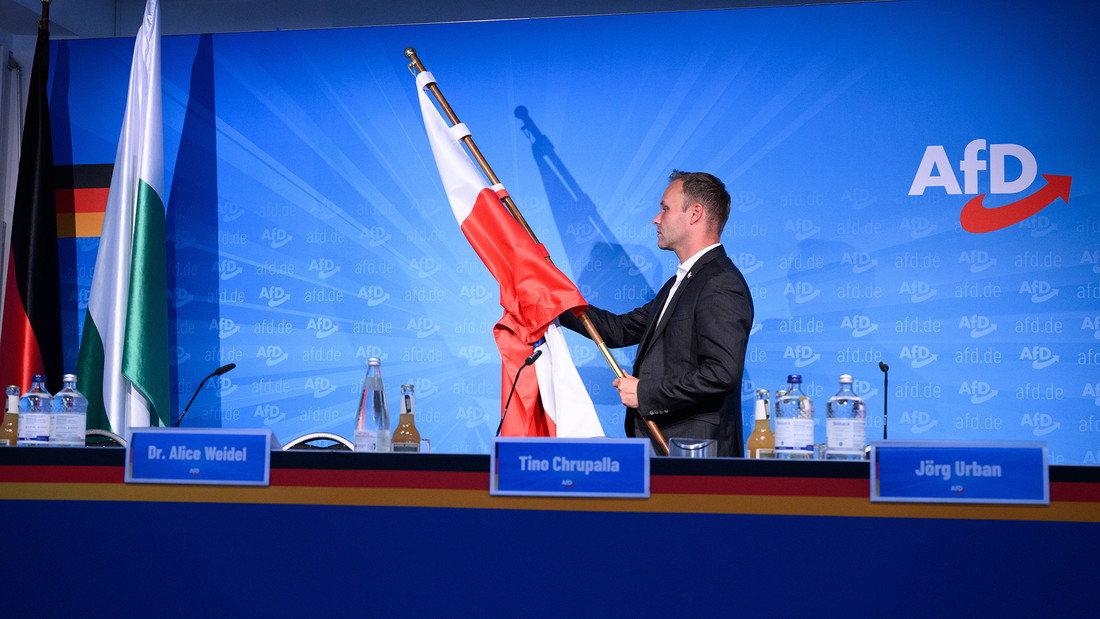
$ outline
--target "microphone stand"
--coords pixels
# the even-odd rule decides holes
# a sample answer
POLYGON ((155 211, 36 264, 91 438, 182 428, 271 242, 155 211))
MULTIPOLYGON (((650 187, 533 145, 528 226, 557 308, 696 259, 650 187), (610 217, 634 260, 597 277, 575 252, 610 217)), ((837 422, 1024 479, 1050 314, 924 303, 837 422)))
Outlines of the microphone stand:
POLYGON ((515 391, 521 372, 527 367, 533 364, 542 354, 542 350, 534 350, 536 351, 527 357, 524 363, 518 370, 512 384, 510 392, 503 410, 501 420, 496 431, 496 436, 499 437, 502 428, 503 422, 506 417, 509 405, 515 391))
POLYGON ((216 376, 219 376, 235 368, 235 364, 233 363, 218 368, 203 379, 190 400, 188 404, 177 420, 173 427, 179 427, 184 417, 188 411, 191 405, 209 378, 216 376))
POLYGON ((888 415, 887 411, 888 401, 888 372, 889 366, 885 363, 880 361, 879 364, 880 369, 884 374, 884 422, 883 439, 887 440, 887 423, 888 415))

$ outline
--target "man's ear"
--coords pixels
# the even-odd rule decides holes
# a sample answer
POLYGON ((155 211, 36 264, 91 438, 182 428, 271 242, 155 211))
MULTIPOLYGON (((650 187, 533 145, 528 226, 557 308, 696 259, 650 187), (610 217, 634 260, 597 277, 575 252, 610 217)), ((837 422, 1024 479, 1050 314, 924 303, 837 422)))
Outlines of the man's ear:
POLYGON ((705 211, 703 206, 698 203, 694 203, 689 208, 689 223, 693 224, 702 223, 705 218, 705 211))

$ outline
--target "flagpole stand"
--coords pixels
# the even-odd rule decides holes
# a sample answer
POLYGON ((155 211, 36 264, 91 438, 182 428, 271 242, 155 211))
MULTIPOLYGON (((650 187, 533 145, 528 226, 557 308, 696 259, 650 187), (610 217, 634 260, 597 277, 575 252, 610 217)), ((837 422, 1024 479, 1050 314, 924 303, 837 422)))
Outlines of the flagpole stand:
MULTIPOLYGON (((579 317, 590 337, 600 350, 617 378, 626 376, 586 313, 582 313, 579 317)), ((474 157, 482 171, 493 185, 500 185, 501 183, 476 145, 470 135, 466 135, 461 141, 474 157)), ((510 195, 505 194, 501 199, 515 220, 520 224, 535 243, 540 244, 537 236, 521 214, 510 195)), ((435 82, 427 83, 428 89, 436 99, 452 125, 459 125, 460 121, 435 82)), ((643 417, 647 429, 653 439, 658 442, 665 456, 669 454, 668 442, 652 420, 643 417)), ((408 67, 414 76, 421 72, 425 72, 426 68, 417 56, 416 51, 413 47, 407 47, 404 54, 410 61, 408 67)), ((547 261, 554 263, 548 255, 547 261)))

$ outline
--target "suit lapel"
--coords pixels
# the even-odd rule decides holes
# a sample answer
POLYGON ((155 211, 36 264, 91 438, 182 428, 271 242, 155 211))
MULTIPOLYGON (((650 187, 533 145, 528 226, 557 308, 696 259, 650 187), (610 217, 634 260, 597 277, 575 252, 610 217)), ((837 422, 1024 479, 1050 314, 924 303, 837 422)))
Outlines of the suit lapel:
POLYGON ((669 279, 662 288, 655 301, 656 314, 650 317, 650 321, 638 349, 635 365, 643 358, 653 340, 661 333, 669 321, 677 305, 685 290, 692 284, 694 276, 709 262, 725 255, 724 247, 717 247, 702 256, 696 261, 680 283, 659 322, 655 324, 659 315, 665 299, 675 280, 675 276, 669 279))

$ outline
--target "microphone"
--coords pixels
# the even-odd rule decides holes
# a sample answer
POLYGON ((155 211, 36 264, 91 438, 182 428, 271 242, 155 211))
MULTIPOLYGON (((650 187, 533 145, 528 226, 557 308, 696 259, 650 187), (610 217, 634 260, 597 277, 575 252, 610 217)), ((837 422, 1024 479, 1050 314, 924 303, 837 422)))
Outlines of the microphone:
POLYGON ((883 439, 887 440, 887 413, 888 391, 888 374, 889 366, 884 362, 880 361, 878 365, 880 369, 884 374, 884 420, 883 439))
POLYGON ((184 417, 198 394, 209 378, 222 375, 236 367, 236 363, 231 363, 218 368, 208 375, 203 379, 186 407, 174 425, 174 427, 179 427, 184 417))
POLYGON ((501 420, 496 431, 496 436, 499 438, 504 419, 506 418, 509 405, 517 385, 520 374, 525 368, 533 364, 542 354, 542 350, 535 350, 531 355, 527 357, 523 365, 518 369, 512 385, 510 392, 503 410, 501 420))

